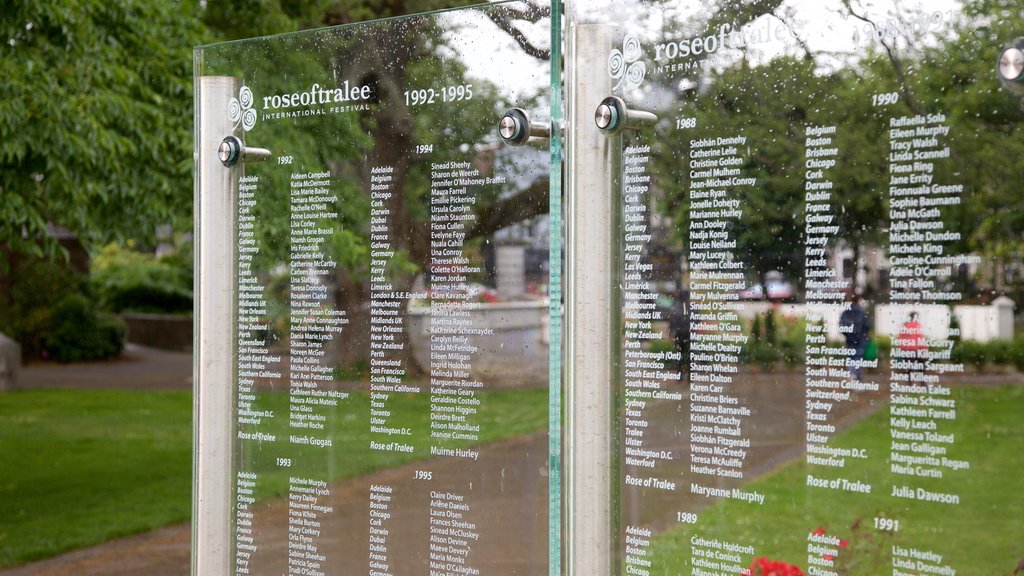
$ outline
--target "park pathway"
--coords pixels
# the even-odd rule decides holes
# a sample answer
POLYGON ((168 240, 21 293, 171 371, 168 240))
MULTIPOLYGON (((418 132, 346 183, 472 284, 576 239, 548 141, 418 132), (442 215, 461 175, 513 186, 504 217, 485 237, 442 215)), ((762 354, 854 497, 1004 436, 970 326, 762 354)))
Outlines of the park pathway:
MULTIPOLYGON (((525 477, 509 484, 521 486, 525 492, 512 499, 488 492, 505 483, 484 482, 478 510, 483 516, 506 519, 505 539, 492 549, 481 549, 479 558, 491 558, 490 573, 532 572, 533 566, 524 566, 522 553, 543 529, 547 510, 536 510, 536 523, 524 519, 531 517, 513 507, 532 501, 542 508, 546 499, 537 493, 546 491, 546 434, 538 433, 492 444, 490 462, 482 461, 484 478, 505 478, 509 473, 525 477), (509 549, 521 551, 513 557, 509 549)), ((53 558, 0 571, 0 576, 181 576, 189 574, 191 538, 189 524, 184 523, 63 554, 53 558)), ((192 356, 132 346, 119 361, 70 366, 43 364, 23 369, 20 388, 72 387, 89 388, 126 388, 148 390, 190 390, 192 385, 192 356)), ((804 385, 800 372, 774 374, 746 374, 737 392, 751 400, 751 405, 788 406, 789 410, 766 412, 756 411, 750 424, 757 435, 748 460, 749 480, 802 455, 804 385)), ((342 530, 346 535, 330 543, 332 549, 345 549, 342 558, 366 547, 365 496, 371 483, 386 483, 401 491, 403 483, 413 483, 411 467, 432 469, 443 475, 459 463, 436 458, 335 483, 330 489, 343 526, 353 526, 342 530)), ((633 522, 659 529, 668 524, 664 510, 678 508, 679 502, 668 508, 666 502, 625 503, 623 514, 633 522)), ((688 430, 655 429, 649 441, 682 451, 679 461, 688 462, 688 430)), ((848 406, 839 419, 848 426, 885 403, 878 396, 848 406)), ((285 526, 286 500, 266 502, 261 513, 269 520, 268 525, 285 526)), ((653 422, 681 421, 668 413, 676 408, 667 404, 654 407, 653 422)), ((279 551, 266 550, 265 564, 274 565, 270 573, 281 573, 279 551)), ((419 523, 402 522, 399 531, 407 532, 419 523)), ((288 537, 282 532, 279 539, 284 546, 288 537)), ((400 565, 409 559, 398 558, 400 565)))

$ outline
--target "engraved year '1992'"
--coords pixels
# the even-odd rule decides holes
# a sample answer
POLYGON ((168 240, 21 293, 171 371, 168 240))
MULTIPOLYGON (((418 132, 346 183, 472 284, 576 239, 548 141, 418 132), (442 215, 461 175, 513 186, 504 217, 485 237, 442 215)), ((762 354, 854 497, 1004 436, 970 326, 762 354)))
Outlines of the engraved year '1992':
POLYGON ((464 85, 446 86, 435 89, 433 88, 410 90, 404 92, 406 106, 414 106, 428 104, 433 104, 439 102, 447 103, 473 99, 473 88, 471 84, 462 84, 464 85))

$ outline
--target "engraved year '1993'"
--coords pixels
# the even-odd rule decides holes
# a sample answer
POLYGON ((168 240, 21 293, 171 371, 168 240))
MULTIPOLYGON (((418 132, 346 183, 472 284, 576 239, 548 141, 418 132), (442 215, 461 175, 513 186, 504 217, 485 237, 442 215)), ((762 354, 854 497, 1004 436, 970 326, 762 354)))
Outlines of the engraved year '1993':
POLYGON ((439 102, 447 103, 473 99, 473 88, 471 84, 455 85, 436 88, 409 90, 404 92, 406 106, 414 106, 428 104, 433 104, 439 102))

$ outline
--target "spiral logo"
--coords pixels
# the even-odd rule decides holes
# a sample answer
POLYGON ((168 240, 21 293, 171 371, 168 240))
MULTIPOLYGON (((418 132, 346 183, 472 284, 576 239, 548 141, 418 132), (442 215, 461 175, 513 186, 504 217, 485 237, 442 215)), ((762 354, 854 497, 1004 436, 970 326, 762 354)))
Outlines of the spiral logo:
POLYGON ((610 78, 619 81, 613 89, 620 89, 626 90, 632 88, 639 87, 646 75, 646 64, 641 59, 643 52, 640 39, 633 35, 627 35, 624 39, 622 49, 613 49, 609 56, 608 65, 610 78))
POLYGON ((258 116, 253 106, 254 97, 250 88, 246 86, 242 86, 240 90, 238 98, 232 97, 228 105, 228 118, 233 124, 236 130, 240 124, 246 132, 253 129, 257 121, 258 116))

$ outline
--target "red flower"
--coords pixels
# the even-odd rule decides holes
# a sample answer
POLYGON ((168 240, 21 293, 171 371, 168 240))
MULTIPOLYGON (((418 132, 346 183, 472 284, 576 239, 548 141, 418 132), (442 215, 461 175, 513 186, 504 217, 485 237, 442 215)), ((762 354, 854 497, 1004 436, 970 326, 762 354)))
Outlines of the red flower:
POLYGON ((751 573, 755 576, 805 576, 799 567, 780 561, 768 559, 764 557, 755 558, 751 567, 751 573))

